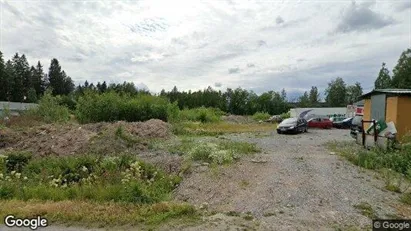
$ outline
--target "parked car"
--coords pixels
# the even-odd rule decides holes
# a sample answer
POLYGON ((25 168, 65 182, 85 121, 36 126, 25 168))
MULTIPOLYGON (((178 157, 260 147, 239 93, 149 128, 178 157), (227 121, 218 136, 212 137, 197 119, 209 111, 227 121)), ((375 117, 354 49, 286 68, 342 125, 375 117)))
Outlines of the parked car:
POLYGON ((351 136, 355 139, 357 139, 357 135, 360 134, 362 134, 363 130, 362 123, 363 116, 361 115, 355 115, 357 116, 353 117, 351 124, 350 131, 351 136))
POLYGON ((351 124, 352 124, 353 117, 349 117, 351 118, 347 118, 341 121, 339 121, 333 122, 333 126, 336 128, 344 129, 348 129, 351 128, 351 124))
POLYGON ((307 122, 305 119, 301 118, 290 118, 283 120, 277 127, 277 132, 278 134, 287 133, 296 133, 307 132, 308 126, 307 122))
POLYGON ((308 127, 319 128, 327 129, 328 128, 332 128, 333 126, 333 122, 328 118, 312 118, 307 121, 308 123, 308 127))

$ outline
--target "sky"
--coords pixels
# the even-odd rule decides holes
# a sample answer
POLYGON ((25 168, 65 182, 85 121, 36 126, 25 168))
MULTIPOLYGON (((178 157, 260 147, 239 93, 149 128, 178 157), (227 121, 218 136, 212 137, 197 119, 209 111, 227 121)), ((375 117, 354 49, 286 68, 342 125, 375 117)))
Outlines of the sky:
POLYGON ((391 71, 403 50, 411 47, 411 0, 365 1, 337 0, 305 0, 235 1, 231 0, 185 1, 172 0, 122 1, 29 1, 16 1, 0 0, 0 49, 7 61, 17 52, 26 55, 30 64, 34 65, 39 61, 48 69, 51 58, 57 58, 65 71, 76 83, 105 81, 112 83, 131 81, 141 88, 147 88, 153 92, 159 92, 163 89, 170 90, 175 86, 180 90, 198 90, 210 86, 216 89, 221 89, 241 87, 259 93, 271 90, 278 91, 284 88, 292 98, 316 85, 323 92, 329 81, 341 76, 347 84, 361 83, 365 91, 371 90, 383 61, 391 71))

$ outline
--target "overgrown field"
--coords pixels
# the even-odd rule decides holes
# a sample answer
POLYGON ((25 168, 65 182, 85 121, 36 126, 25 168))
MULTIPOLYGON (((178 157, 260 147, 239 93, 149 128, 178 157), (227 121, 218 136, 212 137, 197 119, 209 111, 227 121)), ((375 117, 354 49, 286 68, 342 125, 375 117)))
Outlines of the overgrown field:
POLYGON ((0 216, 11 213, 24 217, 40 215, 47 217, 53 223, 73 224, 98 226, 135 225, 156 226, 172 219, 195 221, 199 216, 199 212, 194 206, 173 201, 173 192, 187 174, 192 174, 193 163, 203 164, 207 163, 215 166, 232 164, 245 155, 252 155, 261 151, 255 144, 231 141, 217 136, 229 133, 258 132, 274 131, 275 124, 257 122, 257 118, 226 115, 219 109, 200 107, 202 108, 179 110, 176 104, 172 104, 163 98, 146 95, 130 96, 109 92, 102 94, 86 94, 79 98, 76 108, 67 108, 63 98, 53 96, 48 91, 41 100, 37 109, 30 110, 21 116, 2 121, 0 135, 0 216))

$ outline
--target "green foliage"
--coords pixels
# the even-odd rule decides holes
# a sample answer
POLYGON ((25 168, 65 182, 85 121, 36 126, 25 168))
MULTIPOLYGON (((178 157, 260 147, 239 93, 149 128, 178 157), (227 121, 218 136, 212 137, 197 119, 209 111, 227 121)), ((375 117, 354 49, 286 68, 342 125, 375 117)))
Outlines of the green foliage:
POLYGON ((287 112, 280 115, 280 116, 282 120, 286 119, 291 117, 291 116, 290 112, 287 112))
POLYGON ((334 107, 345 107, 346 105, 346 98, 341 96, 346 96, 346 85, 343 79, 339 77, 334 80, 332 80, 329 84, 328 82, 328 87, 326 90, 326 101, 329 106, 334 107))
POLYGON ((8 104, 6 105, 5 103, 3 106, 3 110, 1 115, 4 119, 6 117, 10 118, 11 114, 10 108, 8 104))
POLYGON ((311 105, 310 99, 308 94, 306 90, 304 93, 304 94, 299 97, 298 102, 298 106, 303 108, 310 107, 311 105))
POLYGON ((372 169, 376 170, 381 169, 390 169, 398 173, 402 174, 411 179, 411 146, 405 145, 401 150, 388 150, 386 151, 379 149, 366 150, 361 147, 357 147, 347 143, 334 143, 330 144, 330 149, 337 151, 342 155, 355 164, 368 169, 372 169))
POLYGON ((171 192, 180 181, 179 176, 169 175, 151 165, 138 160, 135 156, 121 155, 114 157, 107 157, 89 155, 79 156, 56 157, 32 158, 21 153, 10 153, 6 155, 5 161, 0 162, 5 170, 0 176, 0 199, 11 199, 28 200, 33 199, 59 201, 66 200, 82 200, 102 202, 107 201, 138 203, 153 203, 169 199, 171 192))
POLYGON ((51 92, 52 91, 48 90, 41 99, 39 103, 38 107, 28 110, 27 114, 41 117, 44 121, 48 123, 53 122, 67 122, 70 118, 70 114, 68 109, 64 106, 60 105, 61 99, 58 95, 57 97, 52 96, 51 92))
POLYGON ((346 102, 347 104, 351 104, 358 101, 360 96, 363 94, 362 88, 360 83, 358 82, 357 82, 353 85, 347 86, 346 91, 346 102))
POLYGON ((402 53, 399 59, 397 64, 394 68, 393 70, 392 87, 396 88, 411 89, 411 48, 409 48, 403 52, 402 53))
POLYGON ((180 111, 179 116, 179 121, 195 121, 205 123, 212 122, 216 122, 221 120, 221 114, 224 114, 218 109, 201 107, 199 108, 191 109, 187 109, 180 111))
POLYGON ((171 109, 170 111, 170 103, 164 98, 147 95, 140 95, 133 97, 127 95, 123 95, 113 92, 108 92, 101 94, 89 91, 79 98, 77 103, 76 114, 77 119, 82 123, 87 123, 105 121, 114 121, 123 120, 131 122, 132 121, 145 121, 151 119, 159 119, 167 121, 169 111, 176 112, 171 109))
POLYGON ((270 118, 271 117, 270 114, 269 114, 265 112, 257 112, 252 116, 254 120, 259 121, 261 120, 264 121, 270 118))
POLYGON ((320 99, 320 95, 318 91, 318 88, 316 86, 312 86, 310 91, 309 94, 309 100, 311 107, 317 107, 319 103, 320 99))
POLYGON ((379 72, 377 79, 375 80, 374 87, 376 89, 386 89, 391 87, 391 78, 389 74, 389 70, 384 66, 387 64, 383 63, 382 62, 382 66, 379 72))

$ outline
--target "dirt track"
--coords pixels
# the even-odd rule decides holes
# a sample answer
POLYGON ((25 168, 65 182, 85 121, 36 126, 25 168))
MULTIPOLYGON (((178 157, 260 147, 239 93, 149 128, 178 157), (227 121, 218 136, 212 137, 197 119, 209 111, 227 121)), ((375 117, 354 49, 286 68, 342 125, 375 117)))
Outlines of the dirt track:
MULTIPOLYGON (((360 230, 370 227, 371 219, 360 212, 355 206, 364 203, 370 204, 377 217, 384 218, 401 216, 395 208, 400 205, 399 195, 385 190, 383 181, 375 178, 375 173, 371 171, 365 171, 328 151, 324 144, 331 140, 351 141, 347 130, 310 130, 309 133, 297 135, 280 135, 272 133, 255 135, 251 134, 229 135, 224 138, 241 141, 254 142, 264 151, 251 157, 246 157, 234 164, 213 169, 203 166, 194 167, 194 173, 187 177, 176 191, 175 196, 177 200, 187 201, 196 205, 206 207, 208 211, 216 211, 215 215, 204 218, 203 222, 195 226, 186 226, 181 224, 162 226, 162 230, 242 230, 246 229, 267 230, 329 230, 353 228, 360 230)), ((71 229, 50 227, 44 230, 56 230, 67 231, 71 229)))
POLYGON ((177 198, 196 204, 208 203, 209 210, 238 215, 249 213, 248 218, 254 217, 257 223, 248 222, 244 225, 244 218, 239 219, 218 214, 215 221, 212 216, 210 222, 198 227, 187 230, 214 229, 223 230, 227 228, 244 227, 255 228, 259 230, 310 230, 343 228, 351 227, 364 228, 371 225, 371 219, 363 215, 353 206, 363 203, 369 203, 376 214, 379 218, 399 216, 393 206, 399 204, 399 195, 385 190, 384 183, 380 180, 375 179, 375 173, 362 170, 328 151, 324 144, 331 139, 353 141, 346 130, 336 130, 310 130, 308 134, 292 135, 278 135, 273 133, 257 137, 247 134, 227 136, 228 139, 255 142, 263 149, 263 153, 252 157, 243 159, 232 167, 224 167, 217 171, 210 171, 194 174, 183 182, 177 193, 177 198))

